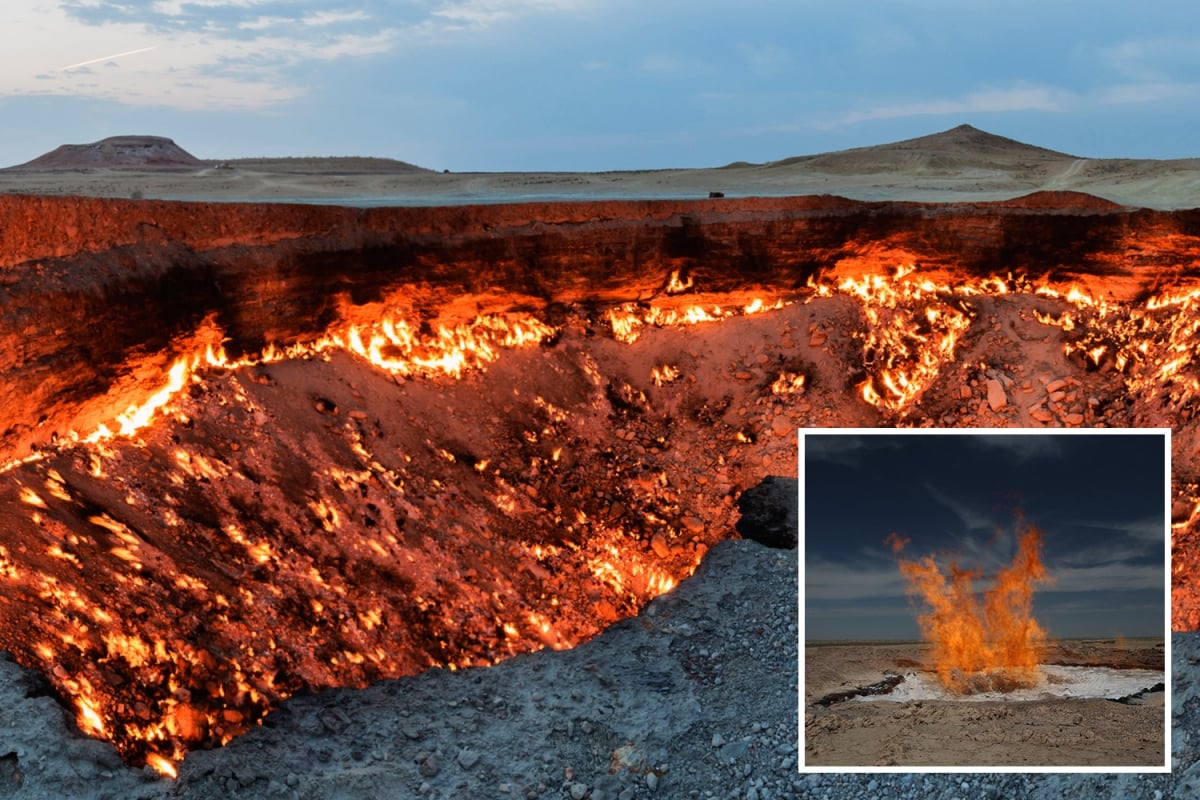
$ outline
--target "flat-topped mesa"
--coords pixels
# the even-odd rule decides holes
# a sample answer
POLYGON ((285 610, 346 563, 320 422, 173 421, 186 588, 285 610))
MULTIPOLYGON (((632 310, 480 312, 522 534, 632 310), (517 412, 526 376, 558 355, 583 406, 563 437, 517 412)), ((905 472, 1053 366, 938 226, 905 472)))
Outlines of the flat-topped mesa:
POLYGON ((273 204, 221 204, 30 196, 0 196, 0 261, 5 281, 0 327, 5 339, 0 365, 7 390, 0 404, 7 426, 0 433, 0 461, 22 456, 93 417, 136 400, 140 377, 163 371, 180 352, 190 351, 205 320, 215 324, 232 355, 260 352, 265 346, 310 341, 353 315, 356 307, 401 298, 425 321, 455 309, 544 311, 564 304, 642 302, 663 294, 673 272, 697 291, 719 293, 769 288, 775 295, 802 294, 812 279, 894 271, 902 263, 944 281, 1013 273, 1088 287, 1093 294, 1116 300, 1138 299, 1196 279, 1200 271, 1200 210, 1165 212, 1120 207, 1075 193, 1045 193, 1002 203, 944 204, 860 202, 834 197, 589 202, 374 209, 273 204))
POLYGON ((65 144, 30 161, 11 168, 26 171, 59 171, 97 169, 195 169, 208 166, 167 137, 137 135, 112 136, 90 144, 65 144))

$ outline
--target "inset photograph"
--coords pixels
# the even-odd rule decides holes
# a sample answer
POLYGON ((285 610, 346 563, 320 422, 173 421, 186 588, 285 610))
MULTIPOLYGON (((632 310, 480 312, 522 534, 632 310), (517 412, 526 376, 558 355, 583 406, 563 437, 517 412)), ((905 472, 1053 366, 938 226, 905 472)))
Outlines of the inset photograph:
POLYGON ((914 430, 801 432, 800 441, 801 529, 801 769, 807 771, 890 770, 1169 771, 1169 430, 981 431, 914 430))

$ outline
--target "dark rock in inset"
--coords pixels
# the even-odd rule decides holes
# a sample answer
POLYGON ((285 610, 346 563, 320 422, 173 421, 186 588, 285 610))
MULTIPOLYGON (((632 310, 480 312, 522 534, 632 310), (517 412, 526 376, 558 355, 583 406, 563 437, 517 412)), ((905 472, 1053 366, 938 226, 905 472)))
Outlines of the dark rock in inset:
POLYGON ((826 695, 815 702, 816 705, 827 706, 860 696, 875 696, 889 693, 897 686, 905 680, 903 676, 897 675, 887 675, 882 680, 870 685, 857 687, 853 689, 836 692, 826 695))

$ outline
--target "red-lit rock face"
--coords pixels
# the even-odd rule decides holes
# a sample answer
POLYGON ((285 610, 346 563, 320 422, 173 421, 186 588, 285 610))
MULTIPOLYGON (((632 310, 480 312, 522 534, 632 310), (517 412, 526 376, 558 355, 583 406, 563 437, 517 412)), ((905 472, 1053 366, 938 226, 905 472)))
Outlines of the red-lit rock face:
MULTIPOLYGON (((864 204, 828 198, 374 210, 0 198, 8 217, 30 221, 0 231, 6 274, 5 457, 36 460, 9 468, 0 479, 7 529, 0 555, 0 646, 46 675, 88 731, 111 739, 135 762, 226 741, 297 689, 356 684, 440 665, 481 664, 535 647, 576 644, 688 575, 709 544, 734 532, 737 497, 769 475, 794 476, 796 427, 907 424, 1000 426, 1175 425, 1176 548, 1189 549, 1200 469, 1193 458, 1194 334, 1197 214, 1130 211, 1078 196, 1043 196, 997 205, 864 204)), ((1195 623, 1189 585, 1177 582, 1176 627, 1195 623)))
POLYGON ((0 401, 6 424, 0 434, 0 454, 18 456, 74 424, 79 413, 92 417, 135 400, 146 379, 192 348, 196 330, 207 317, 216 320, 233 355, 314 339, 363 304, 398 298, 416 323, 447 316, 457 322, 483 311, 646 300, 666 288, 666 276, 675 270, 701 291, 794 292, 820 273, 885 272, 909 262, 933 279, 1015 274, 1079 284, 1097 296, 1131 301, 1192 279, 1200 220, 1198 213, 1123 210, 1081 195, 1042 195, 994 206, 856 202, 827 198, 623 202, 368 210, 327 207, 141 202, 79 198, 1 198, 0 262, 6 269, 3 327, 19 337, 0 362, 10 392, 0 401))

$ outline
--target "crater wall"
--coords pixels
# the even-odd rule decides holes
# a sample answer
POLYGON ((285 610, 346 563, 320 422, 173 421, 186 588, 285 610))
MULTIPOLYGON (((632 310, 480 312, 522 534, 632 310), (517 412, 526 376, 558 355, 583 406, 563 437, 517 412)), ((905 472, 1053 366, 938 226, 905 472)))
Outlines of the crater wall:
POLYGON ((828 196, 670 201, 622 201, 369 209, 291 204, 221 204, 39 196, 0 196, 0 330, 5 339, 0 366, 8 391, 1 399, 0 458, 21 457, 103 406, 113 407, 136 395, 140 377, 155 374, 193 343, 202 321, 215 321, 232 355, 313 338, 363 304, 401 300, 426 320, 450 309, 549 308, 556 304, 645 300, 665 291, 671 272, 705 293, 769 287, 777 293, 800 291, 814 276, 915 264, 928 274, 956 277, 1012 273, 1099 285, 1104 296, 1134 300, 1196 275, 1200 258, 1200 210, 1167 212, 1120 207, 1087 195, 1060 192, 989 204, 866 203, 828 196))

